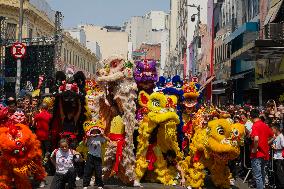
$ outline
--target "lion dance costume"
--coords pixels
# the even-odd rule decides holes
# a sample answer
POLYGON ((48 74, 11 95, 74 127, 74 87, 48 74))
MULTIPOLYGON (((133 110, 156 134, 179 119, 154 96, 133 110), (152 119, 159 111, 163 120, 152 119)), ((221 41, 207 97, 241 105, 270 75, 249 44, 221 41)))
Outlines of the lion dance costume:
POLYGON ((149 112, 140 123, 138 141, 138 147, 136 157, 136 167, 135 171, 137 176, 138 183, 147 171, 152 174, 151 178, 151 182, 158 181, 166 185, 170 185, 174 184, 174 180, 175 174, 167 167, 167 163, 163 156, 168 150, 172 150, 176 153, 178 160, 182 160, 182 155, 178 146, 177 137, 177 126, 180 120, 176 112, 177 99, 176 96, 167 96, 162 93, 153 93, 150 95, 143 91, 139 95, 139 101, 140 105, 145 107, 149 109, 149 112))
POLYGON ((188 157, 183 161, 179 163, 185 173, 186 182, 187 186, 190 186, 194 188, 202 188, 204 185, 205 172, 204 169, 207 168, 211 171, 211 178, 215 186, 219 188, 230 188, 230 177, 231 175, 228 167, 227 166, 228 161, 234 159, 238 157, 240 152, 239 148, 242 144, 245 130, 243 125, 239 124, 232 124, 229 120, 225 119, 220 119, 214 120, 209 122, 207 126, 203 126, 202 123, 204 121, 202 116, 197 116, 193 122, 194 128, 194 133, 192 137, 192 141, 190 145, 190 152, 188 157), (197 122, 201 125, 196 125, 197 122))
POLYGON ((18 189, 28 189, 32 188, 29 178, 30 176, 34 176, 35 179, 41 181, 45 178, 46 174, 43 166, 42 165, 42 153, 40 149, 40 142, 37 140, 35 135, 29 130, 28 126, 20 124, 14 124, 10 124, 5 127, 0 127, 0 149, 1 153, 0 162, 0 189, 10 189, 14 186, 18 189))
POLYGON ((182 88, 184 93, 183 95, 184 99, 183 104, 183 111, 182 116, 184 121, 184 125, 182 129, 183 133, 184 133, 185 137, 182 143, 182 150, 186 153, 189 149, 189 144, 192 136, 194 132, 193 127, 192 120, 194 117, 199 108, 199 102, 198 102, 201 96, 200 90, 200 86, 198 83, 185 81, 183 84, 183 88, 182 88))
MULTIPOLYGON (((152 93, 155 86, 155 82, 157 82, 158 76, 157 77, 156 61, 150 60, 145 60, 143 61, 136 61, 135 64, 134 77, 135 81, 137 84, 139 92, 141 91, 145 91, 149 94, 151 94, 152 93)), ((139 104, 138 104, 138 108, 136 116, 137 121, 141 121, 146 114, 148 113, 146 108, 142 107, 139 106, 139 104)))
POLYGON ((137 96, 136 92, 137 90, 137 86, 133 78, 133 64, 130 62, 125 62, 123 58, 117 57, 111 57, 103 62, 104 66, 99 72, 99 76, 97 80, 103 87, 106 92, 104 98, 100 100, 100 111, 103 119, 106 125, 105 133, 106 133, 112 141, 108 143, 104 160, 104 180, 116 174, 120 180, 126 184, 133 184, 136 178, 134 169, 135 165, 135 157, 133 151, 134 147, 133 142, 133 134, 136 124, 135 114, 136 108, 135 100, 137 96))

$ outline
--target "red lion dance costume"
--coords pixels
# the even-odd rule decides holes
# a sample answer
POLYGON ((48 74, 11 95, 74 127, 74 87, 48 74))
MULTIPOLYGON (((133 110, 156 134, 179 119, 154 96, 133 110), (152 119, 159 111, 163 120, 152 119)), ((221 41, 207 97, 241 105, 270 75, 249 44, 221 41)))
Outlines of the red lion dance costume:
POLYGON ((3 189, 17 188, 18 189, 31 189, 32 187, 30 183, 29 177, 32 176, 37 180, 41 181, 45 178, 46 174, 44 169, 42 165, 42 153, 40 149, 40 143, 35 136, 26 125, 20 124, 15 125, 10 123, 5 127, 0 127, 0 150, 1 154, 0 159, 0 188, 3 189))

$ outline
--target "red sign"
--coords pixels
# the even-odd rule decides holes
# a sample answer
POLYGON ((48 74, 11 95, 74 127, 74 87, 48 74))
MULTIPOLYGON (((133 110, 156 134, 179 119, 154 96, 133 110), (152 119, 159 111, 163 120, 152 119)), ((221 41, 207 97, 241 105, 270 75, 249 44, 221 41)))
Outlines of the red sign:
POLYGON ((22 43, 14 43, 11 49, 11 52, 14 57, 14 58, 19 59, 23 58, 23 57, 26 53, 26 45, 25 45, 22 43))
POLYGON ((198 77, 192 77, 191 80, 191 82, 198 83, 198 77))

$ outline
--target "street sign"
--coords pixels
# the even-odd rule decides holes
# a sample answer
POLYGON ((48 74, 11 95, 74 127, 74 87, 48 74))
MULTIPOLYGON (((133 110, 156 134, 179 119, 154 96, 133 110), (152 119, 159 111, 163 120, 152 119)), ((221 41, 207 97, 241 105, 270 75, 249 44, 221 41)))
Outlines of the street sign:
POLYGON ((198 77, 192 77, 191 80, 191 82, 198 83, 198 77))
POLYGON ((27 48, 26 50, 26 45, 25 45, 22 43, 14 43, 11 49, 11 52, 14 57, 14 58, 19 59, 24 58, 22 57, 26 54, 27 48))

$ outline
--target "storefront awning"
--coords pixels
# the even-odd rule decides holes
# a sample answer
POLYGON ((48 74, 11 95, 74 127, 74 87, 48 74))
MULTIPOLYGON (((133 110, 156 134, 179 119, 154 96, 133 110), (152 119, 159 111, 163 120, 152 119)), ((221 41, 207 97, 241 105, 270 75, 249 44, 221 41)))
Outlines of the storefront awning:
POLYGON ((283 4, 283 0, 274 0, 274 2, 271 2, 272 4, 269 10, 265 20, 264 23, 264 25, 268 25, 266 24, 273 22, 278 14, 282 4, 283 4))
POLYGON ((223 79, 219 80, 217 80, 211 83, 214 85, 222 83, 223 83, 227 82, 223 79))
POLYGON ((212 90, 212 94, 219 95, 220 94, 224 94, 225 92, 225 88, 221 88, 223 89, 216 89, 212 90))
POLYGON ((251 42, 244 46, 240 49, 235 52, 231 55, 231 60, 236 60, 240 59, 245 60, 267 59, 281 59, 284 53, 284 40, 278 40, 266 39, 260 40, 260 39, 251 42))
POLYGON ((246 23, 241 26, 227 37, 224 41, 225 45, 226 44, 230 42, 237 37, 246 32, 254 32, 258 31, 258 23, 256 22, 248 22, 246 23))
POLYGON ((249 70, 235 75, 233 75, 233 76, 228 79, 230 80, 235 80, 240 79, 245 77, 245 75, 253 72, 253 70, 249 70))

